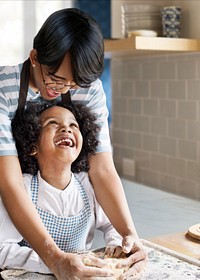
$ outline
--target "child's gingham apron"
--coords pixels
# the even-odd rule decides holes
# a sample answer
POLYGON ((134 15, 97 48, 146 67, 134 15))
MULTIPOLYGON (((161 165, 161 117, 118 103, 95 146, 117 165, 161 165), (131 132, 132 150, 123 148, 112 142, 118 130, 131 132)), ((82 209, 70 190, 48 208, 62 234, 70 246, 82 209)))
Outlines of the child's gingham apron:
MULTIPOLYGON (((52 214, 48 211, 44 210, 37 205, 38 197, 38 188, 39 184, 37 175, 32 177, 31 186, 32 200, 35 205, 38 212, 43 223, 55 242, 61 250, 68 252, 77 252, 86 250, 85 246, 91 222, 91 209, 88 197, 83 187, 76 177, 74 177, 75 181, 75 186, 78 188, 84 203, 83 209, 75 216, 69 217, 65 217, 59 216, 52 214)), ((30 245, 24 240, 19 243, 22 246, 26 246, 30 247, 30 245)))

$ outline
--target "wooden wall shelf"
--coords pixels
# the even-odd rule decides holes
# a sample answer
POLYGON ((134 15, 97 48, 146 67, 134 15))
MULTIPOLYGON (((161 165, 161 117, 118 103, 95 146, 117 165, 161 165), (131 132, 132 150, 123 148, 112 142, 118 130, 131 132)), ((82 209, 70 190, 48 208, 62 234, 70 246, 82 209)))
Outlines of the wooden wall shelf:
POLYGON ((135 37, 120 39, 104 39, 105 47, 105 58, 109 58, 116 55, 141 55, 160 54, 176 52, 200 52, 200 39, 195 39, 175 38, 153 37, 149 37, 135 36, 135 37))

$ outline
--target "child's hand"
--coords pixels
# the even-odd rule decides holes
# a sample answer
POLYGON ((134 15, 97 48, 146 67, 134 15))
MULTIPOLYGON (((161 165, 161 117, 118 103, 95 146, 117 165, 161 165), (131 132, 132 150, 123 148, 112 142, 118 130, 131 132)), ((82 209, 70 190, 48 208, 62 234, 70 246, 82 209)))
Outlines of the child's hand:
MULTIPOLYGON (((119 278, 120 280, 125 279, 135 279, 133 280, 141 279, 142 275, 144 274, 148 259, 148 256, 144 248, 139 239, 131 239, 134 240, 134 243, 132 243, 132 248, 131 249, 127 254, 123 252, 123 247, 118 246, 108 247, 106 249, 105 253, 106 257, 119 258, 124 258, 120 260, 116 266, 116 268, 124 268, 124 273, 119 278)), ((130 242, 131 238, 129 241, 130 242)))
POLYGON ((120 246, 107 246, 105 250, 105 255, 106 257, 115 258, 123 258, 127 256, 123 251, 122 247, 120 246))
POLYGON ((148 261, 148 255, 139 239, 136 239, 130 236, 128 237, 128 242, 124 239, 122 243, 126 245, 122 248, 129 248, 129 247, 132 241, 132 247, 130 251, 128 250, 127 254, 127 258, 121 261, 117 266, 118 267, 129 266, 129 269, 118 279, 122 280, 127 279, 132 279, 136 280, 141 278, 145 271, 146 266, 148 261))

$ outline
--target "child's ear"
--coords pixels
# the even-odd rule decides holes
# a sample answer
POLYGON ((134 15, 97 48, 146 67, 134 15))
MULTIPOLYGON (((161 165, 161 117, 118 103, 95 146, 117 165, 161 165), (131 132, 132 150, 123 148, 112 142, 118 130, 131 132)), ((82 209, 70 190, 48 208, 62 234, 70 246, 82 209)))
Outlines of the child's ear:
POLYGON ((37 154, 37 147, 34 145, 33 144, 31 151, 32 152, 28 155, 33 156, 37 154))

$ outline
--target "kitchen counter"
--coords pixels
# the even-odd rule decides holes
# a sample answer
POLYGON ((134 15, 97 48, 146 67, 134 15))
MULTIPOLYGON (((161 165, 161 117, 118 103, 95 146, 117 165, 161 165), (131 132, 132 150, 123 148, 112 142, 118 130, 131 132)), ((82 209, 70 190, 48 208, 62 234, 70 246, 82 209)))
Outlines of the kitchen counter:
POLYGON ((151 280, 149 279, 158 280, 168 279, 171 280, 184 280, 182 279, 193 280, 200 279, 200 261, 194 259, 185 255, 166 248, 150 242, 145 241, 146 247, 150 249, 148 254, 149 258, 149 262, 147 266, 146 273, 141 280, 151 280))
MULTIPOLYGON (((161 280, 165 279, 172 280, 183 280, 181 279, 193 280, 200 279, 200 261, 196 260, 195 259, 166 248, 158 245, 152 242, 146 240, 142 240, 144 246, 148 252, 149 260, 145 273, 141 279, 142 280, 151 280, 149 279, 157 280, 161 280)), ((43 275, 35 273, 30 273, 23 271, 4 271, 2 276, 4 280, 17 280, 21 279, 28 280, 37 280, 35 279, 44 280, 56 280, 55 277, 48 275, 43 275), (17 277, 16 273, 20 274, 17 277)), ((97 280, 103 279, 98 277, 93 277, 92 280, 97 280)))
POLYGON ((150 238, 149 240, 152 242, 157 244, 168 248, 178 252, 194 258, 198 260, 200 260, 200 240, 195 239, 191 237, 186 233, 188 232, 180 232, 176 233, 150 238))

